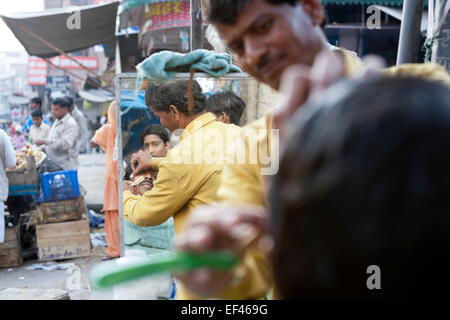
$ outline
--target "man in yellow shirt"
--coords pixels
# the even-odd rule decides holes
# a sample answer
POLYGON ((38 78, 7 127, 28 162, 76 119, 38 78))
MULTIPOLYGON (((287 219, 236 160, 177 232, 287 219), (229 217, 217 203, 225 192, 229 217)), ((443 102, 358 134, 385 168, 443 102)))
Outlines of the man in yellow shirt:
MULTIPOLYGON (((290 67, 299 64, 311 69, 320 52, 334 57, 335 64, 327 65, 333 75, 359 76, 364 69, 358 57, 350 52, 329 45, 320 27, 323 20, 323 9, 319 0, 290 0, 282 1, 260 0, 208 1, 207 6, 208 21, 215 26, 220 36, 237 57, 243 69, 257 79, 269 85, 276 90, 280 90, 282 74, 290 67)), ((228 274, 202 271, 178 276, 196 296, 240 299, 262 298, 271 285, 270 275, 270 263, 257 249, 244 256, 243 263, 239 268, 228 274)), ((243 222, 264 224, 260 208, 247 209, 211 207, 199 209, 198 214, 194 211, 188 231, 177 239, 179 249, 199 251, 217 248, 216 244, 227 238, 228 249, 235 240, 228 235, 231 228, 243 222), (218 217, 225 215, 229 216, 228 221, 218 217)), ((261 173, 265 166, 259 162, 255 164, 229 165, 225 166, 218 194, 221 201, 231 204, 247 204, 270 207, 266 196, 267 180, 261 173)), ((270 113, 243 128, 243 136, 247 130, 265 130, 266 134, 258 137, 257 147, 272 151, 273 137, 270 133, 272 129, 279 129, 280 119, 285 119, 293 115, 297 108, 303 104, 308 97, 308 89, 306 86, 304 92, 297 92, 296 103, 290 102, 290 108, 270 113), (274 121, 274 114, 278 121, 274 121)), ((443 67, 433 64, 413 65, 390 68, 384 71, 388 75, 409 75, 431 79, 450 84, 450 77, 443 67)), ((253 144, 249 139, 244 139, 246 150, 253 144)))

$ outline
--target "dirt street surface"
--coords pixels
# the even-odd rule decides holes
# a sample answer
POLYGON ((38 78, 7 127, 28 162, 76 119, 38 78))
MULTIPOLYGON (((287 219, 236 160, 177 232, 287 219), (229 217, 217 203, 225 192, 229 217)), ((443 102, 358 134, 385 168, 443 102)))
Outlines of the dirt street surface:
MULTIPOLYGON (((102 246, 93 246, 90 256, 64 260, 45 262, 41 262, 36 259, 24 261, 23 266, 12 268, 0 268, 0 300, 11 299, 45 299, 49 300, 60 299, 82 300, 93 299, 112 299, 112 294, 105 292, 97 294, 91 290, 88 281, 88 275, 93 266, 99 263, 106 254, 106 247, 102 246), (26 269, 32 266, 36 267, 39 263, 51 270, 38 269, 32 270, 26 269), (56 269, 56 264, 60 269, 56 269)), ((103 189, 105 157, 105 153, 80 154, 79 159, 78 180, 86 192, 84 196, 86 204, 89 206, 95 205, 101 208, 103 201, 103 189)), ((104 233, 104 228, 91 228, 90 233, 104 233)))
MULTIPOLYGON (((50 300, 69 299, 71 300, 112 299, 112 295, 97 295, 93 293, 88 282, 88 275, 93 266, 101 262, 102 257, 106 256, 106 247, 93 247, 91 256, 64 260, 54 261, 53 265, 73 264, 74 265, 64 270, 53 270, 49 271, 41 269, 35 270, 28 270, 27 268, 33 265, 40 264, 50 266, 52 262, 40 262, 36 260, 26 260, 22 266, 14 268, 0 268, 0 300, 13 299, 13 300, 20 299, 34 300, 41 299, 50 300), (43 296, 42 291, 48 294, 43 296)), ((92 229, 91 232, 97 232, 97 229, 92 229)), ((104 232, 104 228, 98 230, 104 232)))

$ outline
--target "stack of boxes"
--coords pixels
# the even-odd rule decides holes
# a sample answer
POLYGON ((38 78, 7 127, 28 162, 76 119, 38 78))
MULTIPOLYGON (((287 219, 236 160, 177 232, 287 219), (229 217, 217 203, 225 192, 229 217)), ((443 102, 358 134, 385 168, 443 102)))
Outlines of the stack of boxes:
POLYGON ((22 251, 19 231, 18 230, 18 226, 14 228, 5 228, 5 235, 4 242, 0 244, 0 268, 13 267, 17 267, 23 264, 22 251))
POLYGON ((42 174, 41 179, 41 184, 43 193, 39 199, 40 204, 38 206, 40 214, 36 228, 36 233, 39 261, 58 260, 69 259, 78 257, 89 256, 92 248, 90 237, 89 220, 82 215, 87 216, 87 209, 83 198, 80 194, 78 182, 77 171, 72 170, 42 174))
MULTIPOLYGON (((8 179, 9 189, 9 196, 11 197, 20 196, 39 195, 39 182, 37 170, 34 157, 28 155, 26 158, 27 167, 23 168, 5 171, 8 179)), ((0 268, 13 267, 17 267, 23 264, 21 239, 20 235, 20 226, 12 227, 5 226, 5 238, 3 243, 0 243, 0 268)), ((12 219, 18 221, 19 216, 16 216, 12 219)))

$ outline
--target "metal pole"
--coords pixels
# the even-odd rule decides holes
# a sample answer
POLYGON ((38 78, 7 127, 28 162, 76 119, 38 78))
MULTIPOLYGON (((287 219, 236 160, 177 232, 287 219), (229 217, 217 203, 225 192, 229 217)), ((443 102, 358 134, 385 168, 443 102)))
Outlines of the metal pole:
POLYGON ((405 0, 403 3, 402 19, 400 32, 398 53, 397 58, 397 65, 407 63, 412 63, 417 62, 417 58, 419 50, 421 33, 420 32, 420 27, 422 16, 424 0, 405 0))
POLYGON ((123 179, 122 178, 124 173, 123 170, 123 156, 122 133, 121 119, 122 113, 120 108, 121 94, 120 96, 121 88, 121 80, 120 75, 116 75, 115 80, 115 88, 116 92, 115 99, 116 108, 115 112, 116 116, 116 123, 117 129, 116 134, 118 146, 117 147, 117 158, 118 163, 117 168, 118 172, 119 182, 117 186, 118 190, 119 214, 119 225, 120 247, 120 256, 123 257, 125 256, 125 245, 124 241, 125 233, 124 226, 123 205, 123 198, 122 191, 123 193, 122 183, 123 179))
POLYGON ((202 10, 201 12, 202 4, 202 0, 190 0, 191 27, 190 34, 190 47, 191 51, 203 48, 202 35, 202 10))
POLYGON ((120 50, 119 40, 117 37, 116 42, 115 59, 115 64, 116 74, 122 73, 121 61, 120 50))

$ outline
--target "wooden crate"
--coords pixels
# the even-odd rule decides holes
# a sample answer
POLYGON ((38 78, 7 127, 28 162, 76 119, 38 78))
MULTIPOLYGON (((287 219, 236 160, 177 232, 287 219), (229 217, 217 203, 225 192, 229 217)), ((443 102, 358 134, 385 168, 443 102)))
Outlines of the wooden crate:
POLYGON ((5 241, 0 244, 0 267, 17 267, 22 265, 23 261, 22 256, 22 252, 20 238, 20 234, 18 228, 5 228, 5 241))
POLYGON ((27 168, 25 169, 18 169, 6 171, 6 175, 8 179, 9 185, 34 185, 39 184, 39 178, 35 161, 33 156, 26 156, 27 168))
POLYGON ((36 232, 38 252, 38 260, 41 261, 58 260, 69 259, 78 257, 89 256, 91 253, 90 230, 88 220, 82 219, 84 220, 48 224, 36 225, 36 232))
POLYGON ((37 221, 38 224, 60 223, 67 221, 81 220, 83 214, 87 214, 85 202, 82 196, 76 199, 60 201, 42 203, 39 205, 39 209, 42 214, 37 221))

